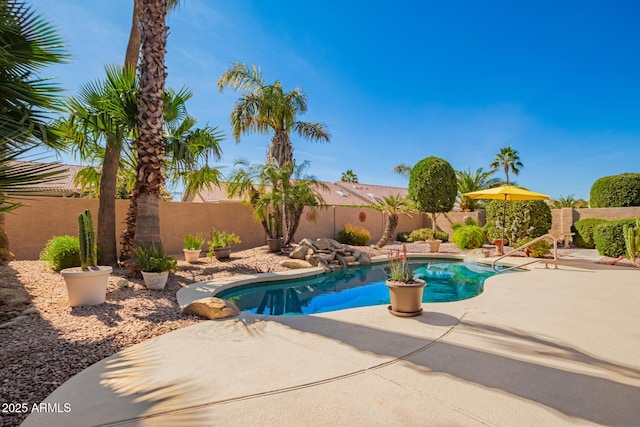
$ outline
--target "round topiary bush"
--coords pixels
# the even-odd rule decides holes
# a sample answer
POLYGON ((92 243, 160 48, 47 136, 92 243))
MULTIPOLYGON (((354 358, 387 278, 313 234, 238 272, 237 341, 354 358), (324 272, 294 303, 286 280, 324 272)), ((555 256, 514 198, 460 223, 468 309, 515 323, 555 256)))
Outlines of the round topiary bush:
POLYGON ((482 247, 487 240, 483 229, 475 224, 471 224, 467 225, 458 225, 454 227, 454 231, 451 237, 452 242, 460 249, 474 249, 482 247))
POLYGON ((419 211, 432 213, 433 217, 437 213, 448 212, 452 210, 457 196, 457 181, 455 171, 452 167, 446 160, 433 156, 420 160, 411 170, 408 190, 409 198, 415 202, 416 206, 419 211))
POLYGON ((577 221, 572 225, 571 230, 575 234, 573 240, 577 247, 588 249, 595 249, 594 232, 594 228, 599 225, 608 221, 600 218, 585 218, 577 221))
MULTIPOLYGON (((516 241, 525 237, 530 237, 534 238, 547 234, 552 225, 551 209, 545 201, 540 200, 522 201, 510 201, 492 200, 486 207, 486 218, 487 222, 495 223, 498 219, 501 223, 503 219, 503 212, 505 212, 507 230, 505 233, 505 238, 510 239, 510 229, 514 228, 514 221, 516 228, 520 228, 523 235, 516 236, 516 241), (528 225, 521 223, 524 212, 528 212, 528 225)), ((501 238, 501 229, 495 227, 488 232, 488 239, 494 239, 501 238)))
POLYGON ((640 173, 624 173, 624 174, 602 177, 595 181, 590 190, 590 198, 589 203, 592 208, 621 207, 640 206, 640 173))
POLYGON ((66 268, 77 267, 81 265, 80 260, 80 248, 78 238, 74 236, 65 235, 63 236, 56 236, 49 240, 40 255, 40 260, 48 262, 49 266, 55 271, 59 271, 66 268))
POLYGON ((594 232, 594 239, 596 248, 601 256, 616 257, 625 256, 626 250, 623 229, 623 225, 635 226, 637 220, 636 219, 624 219, 612 221, 608 221, 595 227, 594 232))

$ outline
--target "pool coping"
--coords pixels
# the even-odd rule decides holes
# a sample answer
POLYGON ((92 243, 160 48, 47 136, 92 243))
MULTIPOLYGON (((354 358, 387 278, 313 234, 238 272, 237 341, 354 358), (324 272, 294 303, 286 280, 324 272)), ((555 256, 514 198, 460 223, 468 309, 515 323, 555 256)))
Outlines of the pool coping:
MULTIPOLYGON (((183 311, 190 303, 203 298, 214 297, 222 292, 233 288, 251 285, 261 282, 269 283, 270 282, 304 278, 322 274, 330 272, 322 267, 313 267, 280 272, 274 272, 250 274, 236 275, 212 279, 207 281, 199 282, 195 282, 179 290, 176 295, 178 304, 183 311)), ((424 258, 463 260, 467 259, 466 254, 440 253, 408 253, 407 257, 411 259, 424 258)), ((371 258, 371 264, 388 262, 388 255, 379 255, 371 258)), ((509 258, 502 259, 499 265, 514 266, 519 265, 517 258, 514 260, 509 258)), ((478 258, 473 261, 490 265, 494 258, 478 258)))

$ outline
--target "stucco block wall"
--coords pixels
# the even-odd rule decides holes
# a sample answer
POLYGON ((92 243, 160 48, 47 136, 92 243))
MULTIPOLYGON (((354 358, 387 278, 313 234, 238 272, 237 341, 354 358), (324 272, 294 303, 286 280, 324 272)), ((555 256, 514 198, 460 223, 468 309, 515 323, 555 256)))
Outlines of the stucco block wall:
MULTIPOLYGON (((250 208, 238 202, 202 203, 178 202, 161 202, 159 208, 162 241, 167 253, 182 255, 182 239, 185 234, 203 234, 208 241, 212 227, 225 231, 234 232, 240 236, 242 243, 233 247, 240 250, 265 245, 265 234, 260 224, 255 222, 250 208)), ((59 235, 77 235, 77 214, 87 209, 91 209, 97 224, 98 199, 51 198, 43 197, 26 201, 26 205, 5 216, 5 230, 10 242, 10 250, 21 260, 38 259, 40 252, 51 237, 59 235)), ((315 218, 309 214, 313 211, 307 207, 303 213, 294 239, 328 237, 336 238, 338 232, 348 223, 368 229, 371 234, 370 244, 374 244, 382 235, 387 220, 383 214, 371 208, 331 207, 316 209, 315 218)), ((570 232, 571 225, 579 219, 592 218, 614 219, 640 217, 640 206, 631 208, 566 209, 552 210, 552 232, 558 234, 570 232)), ((473 218, 482 226, 485 222, 485 211, 473 212, 451 212, 437 215, 437 227, 451 235, 453 224, 463 222, 465 217, 473 218)), ((396 232, 409 231, 424 227, 432 227, 429 214, 413 214, 412 218, 402 215, 396 232)), ((125 200, 116 200, 116 241, 124 228, 124 222, 129 202, 125 200)))

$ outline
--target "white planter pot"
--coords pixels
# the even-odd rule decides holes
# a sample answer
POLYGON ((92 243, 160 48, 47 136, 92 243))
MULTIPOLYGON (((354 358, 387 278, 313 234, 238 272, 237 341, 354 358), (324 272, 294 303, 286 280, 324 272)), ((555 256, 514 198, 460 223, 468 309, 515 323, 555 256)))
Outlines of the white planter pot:
POLYGON ((197 249, 195 250, 187 249, 183 249, 183 250, 185 257, 186 262, 192 263, 197 262, 198 262, 201 251, 201 250, 197 249))
POLYGON ((104 303, 106 299, 106 289, 109 275, 112 271, 112 267, 108 266, 99 266, 95 269, 83 270, 79 267, 75 267, 62 270, 61 273, 65 280, 67 288, 69 303, 71 307, 97 305, 104 303))
POLYGON ((158 273, 154 272, 148 272, 142 271, 143 278, 145 283, 145 285, 148 289, 157 290, 165 289, 164 288, 168 279, 169 272, 167 271, 158 273))

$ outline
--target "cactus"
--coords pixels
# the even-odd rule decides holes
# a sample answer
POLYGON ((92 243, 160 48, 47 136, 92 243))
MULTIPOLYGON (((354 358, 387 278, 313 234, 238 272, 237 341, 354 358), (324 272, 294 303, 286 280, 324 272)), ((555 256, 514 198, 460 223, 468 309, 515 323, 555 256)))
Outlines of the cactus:
POLYGON ((83 270, 87 270, 91 267, 97 267, 97 247, 95 241, 95 237, 91 213, 88 209, 84 213, 80 213, 78 217, 79 229, 80 257, 81 263, 81 267, 83 270))
POLYGON ((640 250, 640 218, 636 220, 636 227, 631 227, 625 224, 623 227, 623 233, 625 241, 626 255, 627 258, 633 261, 635 260, 637 254, 640 250))

